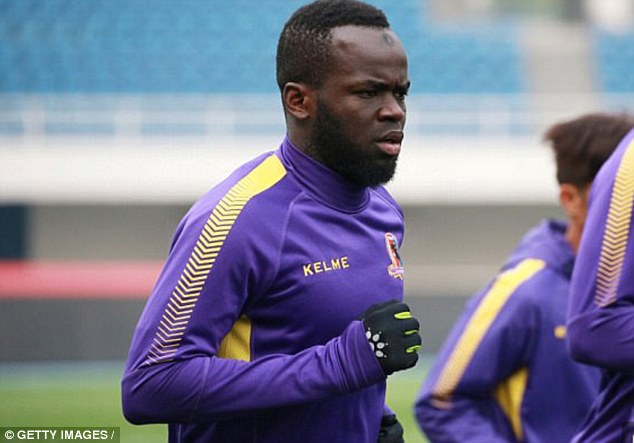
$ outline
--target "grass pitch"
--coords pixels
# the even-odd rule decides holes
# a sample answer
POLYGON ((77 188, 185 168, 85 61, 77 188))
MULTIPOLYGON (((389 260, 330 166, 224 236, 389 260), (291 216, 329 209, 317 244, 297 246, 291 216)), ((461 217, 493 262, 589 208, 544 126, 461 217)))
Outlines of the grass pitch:
MULTIPOLYGON (((123 370, 123 362, 113 362, 83 363, 52 363, 0 364, 0 426, 24 427, 121 427, 121 443, 167 442, 167 425, 134 426, 126 422, 121 412, 120 377, 123 370)), ((413 402, 431 360, 429 356, 424 356, 415 369, 395 374, 390 377, 388 384, 388 404, 397 414, 405 430, 405 442, 410 443, 427 443, 414 421, 412 409, 413 402)))

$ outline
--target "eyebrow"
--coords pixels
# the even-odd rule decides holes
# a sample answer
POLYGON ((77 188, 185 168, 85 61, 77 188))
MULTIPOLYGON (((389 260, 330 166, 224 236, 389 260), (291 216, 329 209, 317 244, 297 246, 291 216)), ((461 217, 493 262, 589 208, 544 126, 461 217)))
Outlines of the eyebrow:
MULTIPOLYGON (((389 90, 393 89, 391 85, 387 83, 382 81, 370 80, 361 81, 354 85, 354 87, 370 87, 374 89, 382 91, 385 90, 389 90)), ((408 91, 411 85, 411 81, 408 80, 407 82, 397 85, 396 88, 397 89, 408 91)))
POLYGON ((400 88, 405 91, 409 91, 409 90, 411 86, 411 81, 408 80, 406 83, 399 85, 400 88))

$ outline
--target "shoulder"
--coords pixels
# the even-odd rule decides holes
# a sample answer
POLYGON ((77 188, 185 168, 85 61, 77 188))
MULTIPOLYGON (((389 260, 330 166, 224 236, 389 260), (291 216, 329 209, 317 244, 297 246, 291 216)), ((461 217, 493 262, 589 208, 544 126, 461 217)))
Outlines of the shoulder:
POLYGON ((483 301, 494 304, 499 303, 505 305, 507 310, 516 310, 523 312, 528 309, 539 309, 543 298, 552 296, 553 292, 567 290, 568 284, 561 274, 551 268, 544 259, 527 257, 506 265, 498 274, 482 297, 483 301))
POLYGON ((613 186, 618 182, 623 187, 631 189, 631 181, 634 176, 634 130, 632 130, 621 142, 615 151, 611 156, 603 165, 593 181, 590 197, 590 205, 596 198, 609 200, 613 186))
POLYGON ((192 209, 204 212, 212 208, 221 200, 239 200, 243 202, 247 202, 266 191, 274 188, 283 181, 287 173, 286 169, 278 157, 274 153, 271 152, 261 155, 237 168, 226 178, 215 186, 201 198, 195 204, 192 209))
POLYGON ((521 295, 521 301, 526 302, 550 297, 555 292, 567 290, 574 261, 574 253, 570 245, 565 238, 566 225, 554 220, 543 220, 527 232, 507 259, 498 276, 501 285, 509 285, 514 288, 513 294, 521 295))
POLYGON ((291 205, 292 200, 299 192, 293 182, 286 179, 287 172, 283 164, 274 153, 266 153, 242 165, 198 200, 190 209, 181 222, 178 231, 192 231, 201 234, 205 231, 228 232, 240 231, 244 233, 239 238, 246 238, 250 232, 254 233, 264 227, 273 225, 285 216, 285 212, 291 205))
POLYGON ((207 214, 217 209, 231 210, 234 214, 247 206, 260 199, 270 201, 279 199, 286 195, 291 196, 298 192, 294 185, 289 180, 285 180, 287 173, 285 166, 275 154, 271 152, 262 155, 239 167, 223 181, 218 184, 194 204, 190 212, 194 214, 207 214))
POLYGON ((484 330, 504 331, 511 330, 516 332, 533 330, 538 323, 536 319, 540 317, 543 308, 540 294, 549 289, 544 278, 544 274, 547 269, 544 261, 536 259, 523 259, 504 268, 494 277, 484 289, 470 298, 465 307, 465 319, 468 319, 468 324, 478 325, 484 330))

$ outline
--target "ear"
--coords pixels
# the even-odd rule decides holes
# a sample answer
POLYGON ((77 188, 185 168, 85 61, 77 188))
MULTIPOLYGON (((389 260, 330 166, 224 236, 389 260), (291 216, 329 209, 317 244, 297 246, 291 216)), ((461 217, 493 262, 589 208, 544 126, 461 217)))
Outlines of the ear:
POLYGON ((315 103, 314 94, 314 90, 303 83, 289 82, 284 85, 282 96, 285 111, 299 120, 305 120, 311 117, 314 113, 315 103))
POLYGON ((585 216, 585 189, 580 189, 576 186, 570 183, 563 183, 558 186, 560 190, 559 195, 560 205, 569 218, 573 220, 581 216, 585 216))

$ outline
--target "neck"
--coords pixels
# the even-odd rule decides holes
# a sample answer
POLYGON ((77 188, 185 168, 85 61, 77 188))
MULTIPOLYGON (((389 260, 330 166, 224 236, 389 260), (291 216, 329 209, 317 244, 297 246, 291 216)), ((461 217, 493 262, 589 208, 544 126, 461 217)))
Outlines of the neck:
POLYGON ((305 189, 311 195, 330 206, 348 212, 355 212, 361 210, 367 205, 369 198, 369 188, 353 184, 331 169, 311 157, 296 146, 295 147, 288 137, 282 144, 280 151, 282 161, 295 178, 305 189))
POLYGON ((287 136, 286 138, 291 144, 294 148, 311 157, 311 158, 315 158, 310 147, 310 137, 307 130, 302 126, 295 124, 287 126, 287 136))

